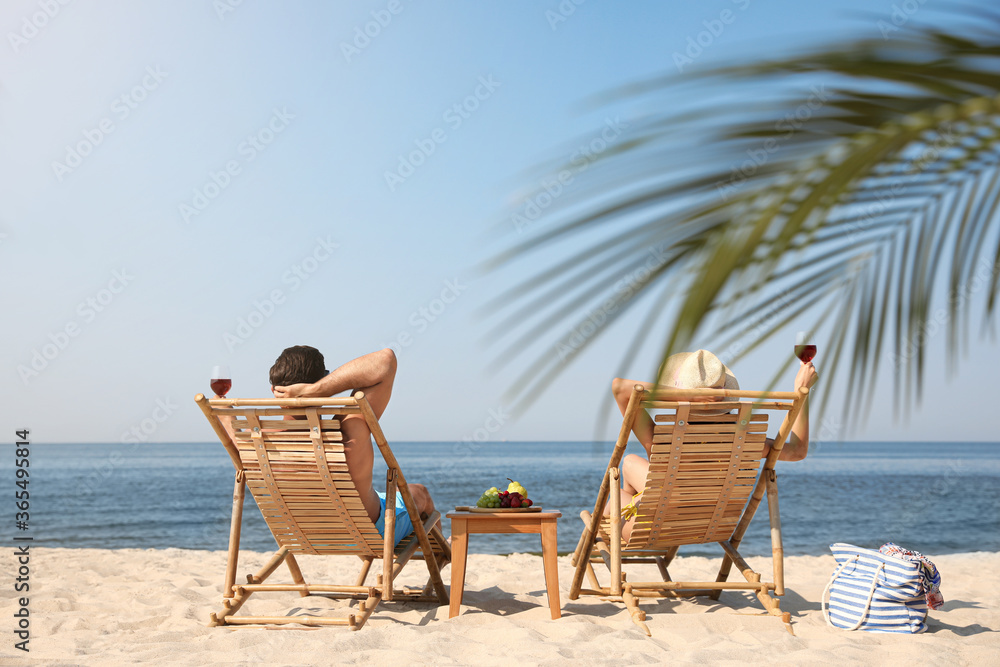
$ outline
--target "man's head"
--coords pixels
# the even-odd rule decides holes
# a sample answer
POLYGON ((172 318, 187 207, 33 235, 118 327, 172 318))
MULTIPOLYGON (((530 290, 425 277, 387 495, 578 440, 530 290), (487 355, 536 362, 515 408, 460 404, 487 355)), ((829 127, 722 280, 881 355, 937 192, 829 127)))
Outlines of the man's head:
POLYGON ((272 386, 286 386, 299 383, 313 383, 325 377, 328 373, 326 369, 323 355, 315 348, 308 346, 298 345, 284 349, 270 369, 270 382, 272 386))

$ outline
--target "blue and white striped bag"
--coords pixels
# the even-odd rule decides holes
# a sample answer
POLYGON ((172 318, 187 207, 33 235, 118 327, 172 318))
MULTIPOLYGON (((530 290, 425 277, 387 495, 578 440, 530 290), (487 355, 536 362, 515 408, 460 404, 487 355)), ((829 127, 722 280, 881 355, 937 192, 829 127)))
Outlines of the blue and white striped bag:
POLYGON ((889 556, 876 551, 842 543, 837 543, 830 546, 838 565, 823 594, 823 610, 827 623, 833 627, 854 630, 858 629, 876 632, 917 633, 926 631, 927 606, 920 563, 889 556))

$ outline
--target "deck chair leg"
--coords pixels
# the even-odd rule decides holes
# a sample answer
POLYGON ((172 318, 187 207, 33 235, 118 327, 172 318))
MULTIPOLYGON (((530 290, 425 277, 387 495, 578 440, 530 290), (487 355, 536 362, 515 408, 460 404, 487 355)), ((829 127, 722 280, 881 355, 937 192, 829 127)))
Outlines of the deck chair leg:
POLYGON ((788 632, 794 636, 795 634, 791 624, 791 613, 780 611, 780 604, 779 600, 771 596, 765 588, 756 592, 756 596, 768 612, 770 614, 779 618, 782 622, 788 632))
POLYGON ((668 582, 672 581, 667 567, 668 559, 662 556, 656 556, 656 563, 660 573, 663 581, 668 582))
POLYGON ((234 595, 232 599, 224 599, 221 615, 214 613, 210 613, 210 626, 217 626, 228 625, 227 621, 227 617, 234 615, 242 606, 253 592, 247 592, 242 586, 234 585, 233 589, 234 595))
POLYGON ((621 495, 619 481, 619 471, 616 467, 608 469, 608 474, 611 480, 610 503, 611 542, 610 546, 611 591, 612 595, 618 596, 622 595, 622 574, 621 547, 622 535, 621 506, 621 495))
MULTIPOLYGON (((424 561, 428 569, 429 577, 437 595, 439 603, 443 605, 449 603, 449 596, 444 584, 439 564, 430 542, 429 532, 424 525, 434 525, 439 522, 440 515, 435 511, 427 520, 421 521, 419 515, 413 526, 420 545, 420 549, 424 556, 424 561)), ((404 497, 410 495, 407 487, 404 497)), ((405 488, 405 480, 402 487, 405 488)))
POLYGON ((233 591, 238 563, 238 555, 240 540, 242 516, 246 485, 245 480, 245 474, 244 470, 238 470, 235 476, 229 545, 226 573, 223 591, 224 598, 232 598, 234 595, 233 591))
POLYGON ((451 548, 449 543, 443 532, 440 523, 433 526, 429 532, 431 538, 433 538, 441 552, 440 557, 438 560, 440 569, 446 565, 451 562, 451 548))
POLYGON ((350 630, 355 631, 360 630, 374 611, 381 599, 381 592, 376 590, 376 594, 365 599, 359 602, 359 608, 360 614, 356 616, 352 614, 349 618, 349 626, 350 630))
POLYGON ((374 560, 374 557, 368 556, 358 556, 362 561, 362 566, 357 580, 355 585, 359 586, 363 586, 374 560))
MULTIPOLYGON (((246 578, 248 584, 260 584, 270 576, 286 559, 290 555, 288 552, 288 547, 281 547, 256 574, 248 574, 246 578)), ((298 577, 301 579, 301 572, 298 577)), ((297 581, 296 583, 305 583, 297 581)), ((295 567, 297 570, 297 563, 295 567)))
POLYGON ((435 536, 435 541, 444 545, 440 560, 432 550, 424 553, 424 560, 427 565, 429 576, 426 588, 432 587, 441 604, 448 604, 450 600, 448 593, 444 586, 440 570, 451 562, 451 549, 443 535, 440 525, 440 514, 434 511, 422 525, 428 544, 430 544, 430 538, 435 536))
MULTIPOLYGON (((731 570, 732 561, 728 556, 724 556, 716 581, 719 582, 723 582, 727 581, 731 570)), ((718 601, 723 589, 714 589, 709 596, 713 601, 718 601)))
POLYGON ((586 570, 588 579, 594 590, 600 591, 601 587, 595 571, 592 565, 588 560, 586 563, 586 570))
POLYGON ((592 517, 590 512, 584 510, 579 514, 585 526, 580 538, 574 560, 575 569, 569 592, 569 599, 574 600, 578 599, 582 586, 584 574, 588 569, 592 570, 590 563, 590 556, 593 546, 592 517))
MULTIPOLYGON (((290 552, 288 552, 285 557, 285 562, 288 567, 294 583, 300 585, 305 585, 305 581, 294 555, 290 552)), ((300 592, 300 597, 306 597, 311 594, 306 590, 304 590, 300 592)))
POLYGON ((783 547, 778 500, 778 492, 776 480, 776 474, 774 470, 767 470, 766 489, 771 532, 772 550, 772 562, 775 587, 774 594, 778 596, 783 596, 785 592, 784 588, 783 565, 783 547))
POLYGON ((386 474, 386 502, 385 506, 382 580, 383 590, 382 597, 388 601, 392 601, 393 585, 393 559, 395 544, 395 521, 396 481, 396 471, 390 467, 386 474))
POLYGON ((651 632, 645 622, 646 618, 645 612, 640 609, 638 605, 638 599, 633 595, 632 588, 630 584, 625 583, 622 595, 622 599, 630 615, 631 620, 645 632, 646 636, 651 636, 651 632))

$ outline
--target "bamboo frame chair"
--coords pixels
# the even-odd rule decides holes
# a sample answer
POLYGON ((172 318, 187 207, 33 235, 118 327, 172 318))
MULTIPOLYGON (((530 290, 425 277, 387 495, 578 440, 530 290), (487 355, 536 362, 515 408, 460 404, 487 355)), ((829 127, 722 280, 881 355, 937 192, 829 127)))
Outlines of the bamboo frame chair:
POLYGON ((207 399, 200 393, 194 398, 230 455, 236 470, 230 536, 222 611, 211 614, 211 625, 285 624, 320 625, 347 625, 352 631, 361 629, 381 600, 405 599, 449 604, 440 569, 450 561, 450 547, 440 529, 440 513, 436 511, 422 521, 405 479, 363 391, 350 398, 278 399, 207 399), (388 467, 386 485, 385 537, 379 535, 362 504, 347 469, 339 418, 348 414, 362 414, 388 467), (344 618, 324 616, 234 616, 254 592, 293 591, 304 597, 311 594, 359 600, 358 611, 344 618), (245 490, 248 486, 280 548, 259 572, 247 575, 247 584, 235 584, 245 490), (317 585, 305 583, 294 554, 355 555, 362 559, 361 570, 353 585, 317 585), (393 589, 393 581, 412 557, 424 559, 430 578, 423 590, 393 589), (402 497, 415 530, 393 548, 396 491, 402 497), (289 569, 294 584, 267 584, 263 583, 284 562, 289 569), (384 560, 376 586, 364 585, 374 559, 384 560), (222 425, 220 417, 232 417, 235 443, 222 425), (287 414, 297 419, 282 420, 287 414))
POLYGON ((809 392, 805 387, 795 392, 762 392, 715 389, 683 390, 659 390, 646 398, 643 386, 636 384, 628 402, 621 429, 592 512, 580 512, 585 526, 573 557, 574 573, 568 598, 575 601, 582 593, 624 603, 633 621, 650 636, 638 597, 683 597, 706 595, 717 601, 723 589, 752 591, 770 614, 779 617, 791 633, 790 614, 781 611, 776 596, 784 595, 783 556, 775 463, 809 392), (619 491, 619 469, 635 418, 642 409, 666 411, 654 416, 654 434, 649 471, 629 541, 622 541, 621 497, 619 491), (737 550, 765 492, 768 503, 772 543, 773 582, 762 581, 737 550), (717 542, 724 552, 716 582, 673 581, 667 568, 681 546, 717 542), (656 563, 663 581, 629 582, 622 570, 623 563, 656 563), (785 411, 785 417, 766 460, 761 464, 769 411, 785 411), (610 571, 610 586, 600 585, 591 563, 604 561, 610 571), (709 404, 685 400, 700 396, 719 396, 723 401, 709 404), (728 582, 732 564, 736 565, 746 582, 728 582), (602 516, 610 495, 610 517, 602 516), (592 587, 582 588, 585 573, 592 587))

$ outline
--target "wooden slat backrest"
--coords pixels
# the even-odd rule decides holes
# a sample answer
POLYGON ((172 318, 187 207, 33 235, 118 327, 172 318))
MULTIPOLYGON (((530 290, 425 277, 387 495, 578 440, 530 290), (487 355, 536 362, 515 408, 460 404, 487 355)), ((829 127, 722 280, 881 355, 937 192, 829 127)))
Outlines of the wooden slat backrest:
POLYGON ((304 405, 281 407, 267 399, 259 401, 242 401, 242 405, 226 405, 224 401, 212 401, 212 417, 231 416, 235 439, 226 445, 238 468, 243 470, 249 488, 278 544, 295 553, 382 556, 383 539, 368 516, 347 469, 340 419, 346 414, 358 414, 360 409, 352 399, 326 399, 334 405, 324 405, 322 401, 295 401, 304 405))
POLYGON ((654 416, 654 435, 646 486, 637 508, 636 520, 625 550, 664 550, 673 546, 714 542, 731 538, 757 482, 768 423, 768 414, 760 408, 789 410, 792 402, 726 400, 707 409, 704 403, 663 402, 647 404, 665 411, 654 416))

